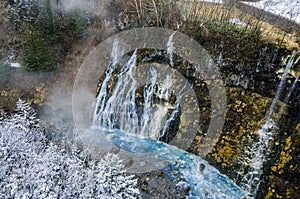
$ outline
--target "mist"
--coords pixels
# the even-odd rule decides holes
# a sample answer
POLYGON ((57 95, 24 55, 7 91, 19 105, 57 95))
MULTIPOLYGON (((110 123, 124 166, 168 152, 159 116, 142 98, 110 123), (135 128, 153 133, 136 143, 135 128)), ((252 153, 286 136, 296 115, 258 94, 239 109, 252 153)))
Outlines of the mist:
MULTIPOLYGON (((74 84, 78 68, 79 68, 84 58, 86 53, 80 54, 75 53, 80 49, 81 52, 92 50, 94 47, 92 43, 87 42, 76 50, 75 48, 69 52, 65 60, 70 60, 67 62, 63 63, 63 65, 67 65, 69 71, 58 74, 58 76, 53 84, 48 86, 49 90, 47 101, 47 105, 42 107, 41 116, 44 121, 47 121, 48 125, 61 129, 61 128, 71 130, 75 124, 73 119, 72 106, 72 94, 80 92, 80 94, 76 95, 78 100, 80 100, 79 97, 85 98, 87 96, 97 95, 89 93, 83 93, 83 90, 79 91, 73 91, 73 84, 74 84)), ((115 12, 109 12, 110 5, 117 3, 119 1, 107 0, 52 0, 51 2, 52 6, 55 11, 70 12, 78 9, 86 12, 101 19, 103 22, 108 21, 112 21, 118 13, 119 10, 115 12)), ((115 27, 111 22, 110 27, 104 26, 106 29, 112 29, 115 27)), ((118 6, 118 9, 121 9, 121 6, 118 6)), ((77 115, 79 118, 80 116, 78 113, 77 115)), ((84 117, 82 120, 84 121, 84 117)))
POLYGON ((92 8, 92 6, 96 4, 97 1, 93 0, 52 0, 51 4, 54 9, 61 10, 67 12, 72 11, 77 9, 84 10, 89 10, 87 9, 92 8))

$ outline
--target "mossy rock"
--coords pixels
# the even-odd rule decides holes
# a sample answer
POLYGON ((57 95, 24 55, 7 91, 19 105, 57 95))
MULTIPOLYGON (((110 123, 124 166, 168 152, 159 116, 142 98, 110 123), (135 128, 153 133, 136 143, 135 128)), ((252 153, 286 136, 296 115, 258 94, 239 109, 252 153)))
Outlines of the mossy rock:
MULTIPOLYGON (((235 180, 238 172, 244 163, 243 160, 246 151, 256 142, 258 130, 265 120, 272 102, 273 98, 268 98, 256 93, 238 88, 227 88, 227 111, 225 124, 220 138, 216 146, 207 156, 208 161, 231 178, 235 180)), ((264 166, 264 174, 262 184, 258 194, 258 198, 293 198, 292 191, 299 196, 299 171, 298 167, 300 142, 298 138, 300 134, 300 124, 293 125, 294 120, 288 113, 286 104, 279 102, 279 106, 284 108, 283 114, 278 123, 278 131, 274 133, 273 140, 270 141, 271 153, 264 166)), ((196 154, 202 146, 201 141, 201 136, 197 136, 190 150, 196 154)))

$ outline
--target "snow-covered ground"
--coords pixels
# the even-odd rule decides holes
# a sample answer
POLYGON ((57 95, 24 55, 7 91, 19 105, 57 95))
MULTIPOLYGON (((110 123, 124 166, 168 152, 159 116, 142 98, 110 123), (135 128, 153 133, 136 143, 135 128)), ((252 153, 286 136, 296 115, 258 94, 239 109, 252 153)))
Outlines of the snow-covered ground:
POLYGON ((208 2, 219 3, 223 3, 223 0, 201 0, 199 1, 208 2))
POLYGON ((20 63, 16 62, 12 62, 11 61, 10 66, 16 68, 20 68, 21 67, 20 63))
MULTIPOLYGON (((300 0, 261 0, 257 2, 252 2, 240 1, 243 3, 254 7, 259 8, 277 15, 279 15, 288 19, 295 21, 300 24, 300 0)), ((224 0, 198 0, 200 1, 218 3, 222 3, 226 1, 224 0)))
POLYGON ((262 0, 258 2, 243 2, 243 3, 259 8, 277 15, 279 15, 286 18, 298 22, 296 23, 300 23, 300 0, 262 0))

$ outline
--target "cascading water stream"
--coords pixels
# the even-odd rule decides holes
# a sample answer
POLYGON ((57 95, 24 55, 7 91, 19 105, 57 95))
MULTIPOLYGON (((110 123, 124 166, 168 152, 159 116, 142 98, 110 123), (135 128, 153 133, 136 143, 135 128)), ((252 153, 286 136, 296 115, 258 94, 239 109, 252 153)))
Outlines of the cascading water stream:
POLYGON ((162 130, 162 133, 161 133, 159 138, 163 138, 162 137, 166 136, 167 131, 172 121, 174 121, 176 116, 177 116, 178 113, 180 108, 180 98, 177 98, 176 102, 175 103, 175 108, 172 112, 170 116, 166 122, 162 130))
POLYGON ((105 78, 102 83, 102 85, 99 92, 97 97, 95 101, 95 106, 94 104, 95 109, 93 117, 93 125, 97 126, 99 124, 97 120, 98 117, 96 116, 100 113, 103 112, 105 106, 106 96, 107 98, 108 83, 110 79, 112 76, 114 69, 115 71, 116 66, 119 62, 121 58, 120 56, 123 54, 125 49, 119 44, 119 40, 114 40, 112 49, 110 59, 109 65, 107 66, 105 74, 105 78))
MULTIPOLYGON (((126 132, 139 133, 138 124, 138 119, 135 101, 135 92, 137 88, 137 83, 133 76, 133 69, 136 63, 136 50, 128 60, 123 66, 121 70, 117 76, 117 82, 110 97, 109 97, 107 91, 105 97, 99 95, 96 100, 100 102, 100 104, 104 104, 104 107, 98 112, 94 115, 94 125, 102 127, 108 129, 113 129, 118 128, 126 132), (99 96, 101 97, 99 100, 99 96)), ((100 91, 106 89, 101 87, 100 91)), ((109 65, 113 67, 113 65, 109 65)), ((111 69, 108 70, 111 71, 111 69)))
MULTIPOLYGON (((147 132, 149 132, 149 123, 151 122, 152 116, 152 109, 153 97, 154 87, 157 80, 157 72, 154 68, 150 68, 149 74, 148 75, 147 80, 150 80, 150 84, 151 85, 145 86, 143 94, 144 96, 144 102, 143 115, 141 119, 141 128, 140 132, 142 136, 146 137, 147 136, 147 132)), ((151 135, 150 137, 152 137, 151 135)))
POLYGON ((108 65, 104 79, 98 95, 95 101, 95 108, 93 125, 107 129, 117 129, 144 137, 150 137, 154 139, 158 139, 166 135, 169 126, 176 116, 180 107, 180 100, 181 94, 177 95, 176 98, 175 107, 171 106, 169 102, 169 98, 171 94, 171 88, 173 84, 172 74, 166 74, 163 82, 159 82, 156 68, 150 67, 145 85, 143 91, 143 99, 144 97, 142 112, 138 110, 136 102, 136 94, 138 87, 134 72, 136 63, 136 50, 122 67, 117 75, 113 90, 109 96, 108 87, 109 81, 112 77, 119 59, 120 55, 123 51, 121 47, 118 47, 119 42, 115 40, 113 47, 111 57, 111 63, 108 65), (172 108, 173 110, 169 118, 166 117, 168 113, 172 108), (154 97, 158 102, 154 103, 154 97))
MULTIPOLYGON (((259 188, 263 171, 262 172, 263 165, 270 153, 270 149, 269 144, 270 140, 273 138, 273 134, 278 130, 278 121, 281 116, 283 111, 282 107, 278 110, 278 104, 286 82, 287 76, 293 64, 296 54, 295 50, 292 55, 287 64, 276 92, 275 96, 269 109, 269 112, 264 123, 261 126, 258 131, 258 140, 251 148, 247 153, 249 157, 245 158, 246 167, 249 167, 246 174, 242 178, 240 185, 250 196, 256 196, 257 192, 259 188), (279 114, 274 114, 277 109, 279 114)), ((299 73, 297 77, 290 87, 288 92, 284 99, 284 102, 287 102, 290 96, 294 89, 299 78, 299 73)), ((237 179, 240 178, 238 174, 237 179)))
POLYGON ((171 67, 174 67, 173 56, 174 47, 173 38, 176 33, 176 30, 170 37, 167 44, 167 54, 169 57, 171 67))
MULTIPOLYGON (((288 103, 288 99, 289 100, 292 93, 296 87, 296 85, 299 80, 300 76, 300 72, 298 72, 296 77, 289 89, 288 92, 285 97, 284 100, 285 103, 288 103)), ((283 106, 281 107, 280 108, 278 115, 282 115, 283 111, 284 111, 284 107, 283 106)))
POLYGON ((287 64, 283 74, 281 80, 279 84, 273 101, 272 102, 271 107, 270 107, 268 116, 266 120, 268 121, 269 120, 273 117, 274 111, 274 109, 275 111, 277 106, 281 95, 284 88, 284 86, 286 82, 287 76, 291 68, 294 61, 294 59, 296 55, 296 51, 293 51, 292 55, 287 64))

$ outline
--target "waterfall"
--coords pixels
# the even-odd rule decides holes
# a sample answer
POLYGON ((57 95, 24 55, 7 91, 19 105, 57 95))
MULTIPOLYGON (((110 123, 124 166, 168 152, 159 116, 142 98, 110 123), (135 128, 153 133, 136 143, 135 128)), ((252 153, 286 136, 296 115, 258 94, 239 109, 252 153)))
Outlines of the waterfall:
MULTIPOLYGON (((97 112, 94 118, 94 123, 96 126, 100 126, 107 129, 111 129, 118 128, 123 131, 128 132, 137 133, 139 129, 138 128, 138 120, 135 101, 135 94, 137 87, 137 83, 133 76, 133 69, 136 63, 136 49, 133 54, 123 66, 117 76, 117 82, 110 97, 106 91, 104 98, 99 94, 95 101, 100 101, 100 104, 105 104, 101 111, 97 112)), ((100 91, 102 90, 102 84, 100 91)), ((98 109, 98 107, 95 108, 98 109)))
POLYGON ((180 89, 179 95, 180 97, 177 98, 175 104, 175 108, 172 112, 170 116, 166 122, 162 130, 161 134, 159 138, 161 138, 165 136, 166 136, 167 131, 171 123, 171 122, 175 120, 177 115, 178 115, 180 110, 181 96, 184 96, 183 95, 183 91, 185 88, 184 86, 181 91, 180 89))
POLYGON ((166 137, 167 131, 172 121, 174 121, 179 111, 180 107, 180 102, 181 102, 180 98, 177 98, 176 102, 175 103, 175 108, 172 112, 170 116, 166 122, 162 130, 162 132, 159 137, 159 138, 163 138, 165 135, 166 137))
MULTIPOLYGON (((179 112, 180 106, 180 93, 176 98, 175 106, 170 103, 170 97, 172 93, 173 80, 171 72, 166 72, 166 74, 160 74, 160 81, 158 78, 158 71, 154 66, 149 68, 147 72, 147 78, 143 89, 142 98, 144 100, 137 105, 136 99, 138 86, 137 77, 137 70, 135 66, 137 61, 137 50, 135 50, 118 72, 117 68, 124 50, 116 39, 113 44, 109 65, 107 67, 104 79, 94 104, 95 108, 93 119, 93 126, 100 127, 107 129, 118 129, 131 134, 136 134, 145 137, 149 137, 155 139, 159 139, 166 135, 170 124, 174 121, 179 112), (116 73, 115 81, 110 92, 108 88, 111 83, 111 80, 116 73)), ((168 47, 170 54, 173 54, 173 47, 168 47)), ((169 44, 172 40, 172 34, 168 43, 169 44)))
POLYGON ((282 76, 281 80, 278 87, 273 101, 272 102, 267 119, 268 120, 270 120, 272 118, 274 111, 276 108, 285 84, 286 82, 287 76, 291 68, 294 61, 294 59, 296 55, 296 51, 293 51, 293 53, 287 64, 282 76))
MULTIPOLYGON (((296 85, 300 77, 300 72, 298 72, 296 77, 289 89, 288 92, 285 97, 284 100, 285 103, 288 103, 288 101, 292 93, 296 87, 296 85)), ((281 107, 279 111, 279 114, 277 115, 282 115, 284 108, 285 107, 281 107)))
POLYGON ((95 106, 94 104, 95 109, 93 119, 94 117, 93 123, 96 127, 99 124, 97 120, 96 119, 98 114, 100 114, 104 110, 106 98, 107 96, 108 83, 110 79, 112 76, 113 71, 115 70, 116 66, 120 60, 121 57, 119 56, 122 55, 124 53, 125 49, 119 44, 119 40, 114 40, 112 50, 111 52, 109 65, 107 66, 105 74, 105 78, 102 83, 102 85, 99 92, 97 97, 95 101, 95 106))
MULTIPOLYGON (((143 136, 147 136, 147 132, 149 132, 149 124, 152 118, 152 111, 153 97, 154 87, 157 80, 157 72, 154 68, 150 68, 150 70, 148 74, 147 81, 150 81, 150 85, 144 87, 144 93, 143 91, 144 97, 144 103, 143 114, 141 120, 141 133, 143 136)), ((152 137, 154 136, 149 136, 152 137)), ((156 118, 155 116, 154 118, 156 118)))
MULTIPOLYGON (((125 50, 117 39, 113 42, 111 55, 100 87, 94 102, 93 125, 80 139, 87 144, 93 150, 97 150, 103 153, 113 151, 118 151, 125 160, 129 161, 127 165, 130 170, 136 172, 144 172, 158 170, 165 172, 167 177, 179 187, 183 186, 189 193, 189 198, 248 198, 243 190, 235 184, 226 176, 219 173, 219 171, 198 156, 192 154, 160 141, 161 140, 168 142, 171 136, 167 134, 173 129, 181 126, 175 126, 175 121, 183 116, 185 108, 195 111, 192 105, 185 106, 186 100, 188 101, 189 92, 192 88, 188 81, 183 77, 176 75, 176 70, 172 69, 174 65, 173 55, 174 47, 173 34, 171 34, 167 43, 167 55, 169 59, 170 68, 166 68, 161 64, 154 63, 148 64, 149 59, 136 68, 136 64, 141 62, 137 57, 137 50, 124 56, 125 50)), ((183 119, 192 120, 191 116, 183 119)), ((193 111, 188 111, 191 115, 193 111)))
POLYGON ((167 43, 167 54, 169 57, 171 67, 174 67, 173 56, 174 45, 173 38, 176 33, 176 30, 169 38, 169 39, 167 43))
MULTIPOLYGON (((270 153, 269 143, 272 138, 274 133, 278 130, 278 121, 283 111, 282 106, 279 110, 277 116, 275 113, 276 110, 278 110, 278 103, 279 101, 286 82, 287 76, 291 68, 294 61, 296 54, 295 50, 292 55, 287 64, 276 92, 275 96, 269 109, 269 112, 264 123, 261 126, 258 131, 258 140, 247 152, 248 157, 244 159, 246 167, 249 167, 246 174, 242 178, 240 185, 242 188, 252 196, 256 196, 257 192, 259 188, 263 171, 262 172, 263 165, 270 153)), ((284 102, 287 102, 290 96, 294 89, 299 78, 299 73, 297 77, 290 87, 284 99, 284 102)), ((239 178, 239 174, 237 178, 239 178)))

